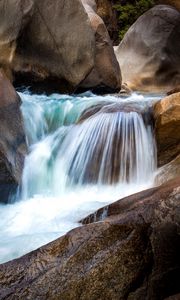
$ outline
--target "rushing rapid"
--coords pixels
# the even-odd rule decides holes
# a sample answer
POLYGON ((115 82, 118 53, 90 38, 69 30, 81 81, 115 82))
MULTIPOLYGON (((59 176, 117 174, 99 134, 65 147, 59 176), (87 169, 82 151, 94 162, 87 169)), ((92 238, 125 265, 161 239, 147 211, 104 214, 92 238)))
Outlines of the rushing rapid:
POLYGON ((25 93, 20 95, 23 101, 22 108, 29 152, 25 162, 22 184, 19 190, 16 202, 8 205, 0 206, 0 224, 1 228, 0 239, 0 263, 24 254, 62 235, 72 228, 79 226, 78 221, 83 217, 104 205, 152 185, 154 173, 156 166, 156 148, 154 139, 152 122, 147 120, 144 116, 144 110, 148 115, 153 102, 157 97, 150 98, 139 95, 134 95, 126 99, 112 96, 99 97, 89 93, 77 96, 60 95, 40 96, 25 93), (88 115, 88 108, 95 108, 95 112, 88 115))

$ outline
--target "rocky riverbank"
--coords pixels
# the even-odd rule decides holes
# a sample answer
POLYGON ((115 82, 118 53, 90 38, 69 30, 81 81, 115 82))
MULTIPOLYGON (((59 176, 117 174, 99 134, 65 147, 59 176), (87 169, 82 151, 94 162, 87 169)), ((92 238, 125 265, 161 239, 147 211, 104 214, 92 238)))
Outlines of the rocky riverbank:
MULTIPOLYGON (((0 202, 7 202, 8 198, 21 183, 25 156, 28 151, 20 106, 22 101, 13 86, 28 87, 37 92, 50 92, 68 93, 91 90, 100 93, 120 91, 122 85, 130 94, 134 91, 169 94, 154 104, 149 115, 156 139, 158 169, 154 184, 156 187, 122 199, 93 213, 82 220, 80 227, 71 231, 55 241, 13 261, 0 265, 0 299, 61 300, 104 300, 108 299, 117 300, 163 300, 180 293, 180 264, 179 260, 180 244, 179 230, 180 226, 180 158, 180 50, 180 15, 178 1, 162 1, 140 17, 130 28, 119 45, 114 49, 109 34, 111 35, 110 20, 115 20, 114 12, 107 20, 103 11, 104 4, 111 12, 114 1, 100 1, 82 0, 50 1, 46 0, 4 1, 0 3, 0 64, 1 68, 0 79, 0 202)), ((78 125, 99 112, 109 114, 117 112, 134 112, 144 117, 144 112, 135 107, 116 104, 105 108, 106 101, 82 112, 78 125)), ((104 148, 104 140, 99 147, 98 158, 104 148)), ((97 158, 94 162, 94 170, 98 169, 97 158)), ((88 176, 97 180, 98 174, 88 176)), ((117 153, 112 155, 113 160, 117 153)), ((135 138, 131 136, 132 143, 135 138)), ((114 182, 118 181, 116 176, 114 182)))

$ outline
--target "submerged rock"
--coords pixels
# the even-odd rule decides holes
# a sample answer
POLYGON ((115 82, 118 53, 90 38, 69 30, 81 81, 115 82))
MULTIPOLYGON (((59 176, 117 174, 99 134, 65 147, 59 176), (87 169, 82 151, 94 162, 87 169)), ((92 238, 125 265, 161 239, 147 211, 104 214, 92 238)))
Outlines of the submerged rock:
POLYGON ((167 97, 156 103, 154 107, 155 129, 156 141, 157 139, 158 160, 159 166, 161 166, 168 163, 176 157, 180 152, 180 93, 176 93, 167 97))
POLYGON ((92 300, 117 299, 122 300, 126 299, 141 300, 147 299, 160 300, 175 294, 179 293, 180 265, 179 261, 180 241, 178 230, 179 222, 180 178, 160 187, 148 190, 123 199, 113 204, 108 207, 108 217, 101 222, 89 224, 71 231, 59 239, 47 245, 20 258, 0 266, 0 296, 1 300, 14 299, 35 299, 92 300))
POLYGON ((40 92, 45 90, 48 91, 71 92, 80 87, 94 88, 100 85, 103 89, 120 89, 121 83, 119 66, 115 56, 111 42, 105 26, 101 18, 95 13, 96 7, 94 1, 81 1, 77 0, 71 1, 56 0, 52 1, 45 0, 11 1, 6 1, 2 0, 0 5, 1 13, 1 20, 0 41, 2 45, 0 48, 0 62, 12 69, 16 86, 24 84, 31 87, 40 92), (95 77, 91 76, 92 72, 95 77))
POLYGON ((171 6, 161 5, 157 5, 141 16, 130 28, 119 45, 116 49, 116 55, 119 62, 122 74, 122 80, 127 83, 128 86, 134 90, 151 91, 163 91, 167 92, 177 86, 180 82, 180 55, 179 51, 180 45, 180 12, 171 6))
POLYGON ((152 117, 151 110, 147 107, 145 108, 133 103, 107 103, 104 102, 89 108, 82 113, 77 124, 78 136, 78 144, 73 146, 73 157, 70 164, 68 174, 73 183, 96 183, 111 184, 119 182, 127 182, 131 183, 138 182, 142 177, 148 180, 152 174, 156 165, 155 156, 155 145, 152 132, 152 117), (85 153, 80 160, 79 153, 85 153), (80 177, 77 173, 77 165, 81 175, 80 177), (83 166, 81 160, 83 160, 83 166))
POLYGON ((26 142, 21 113, 20 109, 20 105, 21 101, 18 95, 7 78, 0 71, 0 202, 7 202, 9 194, 15 191, 15 189, 21 181, 24 159, 26 152, 26 142))

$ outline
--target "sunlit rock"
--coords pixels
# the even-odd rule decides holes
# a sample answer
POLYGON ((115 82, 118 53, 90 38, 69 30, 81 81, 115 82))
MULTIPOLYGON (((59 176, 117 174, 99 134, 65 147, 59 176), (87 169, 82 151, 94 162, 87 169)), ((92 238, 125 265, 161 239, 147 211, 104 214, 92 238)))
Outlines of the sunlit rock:
POLYGON ((175 158, 180 152, 180 93, 176 93, 164 98, 154 106, 155 129, 156 138, 157 142, 158 157, 158 161, 159 167, 169 162, 175 158))
POLYGON ((116 55, 119 62, 122 74, 122 81, 126 83, 131 89, 153 92, 160 92, 158 91, 167 92, 176 87, 180 82, 180 55, 179 51, 180 45, 180 12, 173 7, 164 5, 157 5, 144 14, 133 24, 125 35, 119 46, 116 49, 116 55))

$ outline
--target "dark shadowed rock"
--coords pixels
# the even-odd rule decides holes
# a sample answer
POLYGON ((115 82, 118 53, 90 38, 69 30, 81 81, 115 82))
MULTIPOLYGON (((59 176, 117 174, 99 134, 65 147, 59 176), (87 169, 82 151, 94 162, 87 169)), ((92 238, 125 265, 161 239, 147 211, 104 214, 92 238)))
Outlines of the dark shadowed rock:
POLYGON ((20 107, 21 100, 12 86, 8 79, 0 71, 0 194, 0 201, 7 201, 8 194, 14 191, 17 186, 21 181, 22 169, 23 169, 24 157, 26 153, 26 144, 20 107))
POLYGON ((101 222, 89 224, 71 231, 61 238, 23 257, 0 266, 0 299, 44 299, 83 300, 125 299, 142 300, 147 299, 160 300, 179 293, 180 264, 179 260, 180 240, 178 233, 180 221, 179 217, 180 183, 180 177, 178 179, 160 187, 148 190, 123 199, 113 204, 108 207, 108 217, 101 222))
POLYGON ((157 5, 139 18, 129 29, 116 51, 117 58, 119 62, 122 73, 122 80, 127 83, 129 87, 135 90, 151 91, 168 91, 176 87, 180 82, 180 55, 179 51, 180 45, 180 12, 171 6, 161 5, 157 5))
POLYGON ((121 84, 121 75, 118 63, 116 59, 110 38, 108 32, 104 23, 102 19, 97 15, 95 1, 93 0, 81 0, 83 4, 88 15, 95 38, 95 57, 94 66, 90 73, 83 82, 82 82, 80 86, 86 88, 100 87, 109 88, 109 90, 120 90, 121 84))
POLYGON ((155 104, 154 109, 155 129, 156 139, 157 141, 158 159, 159 166, 161 166, 168 163, 179 155, 180 151, 180 93, 175 93, 163 99, 155 104))

